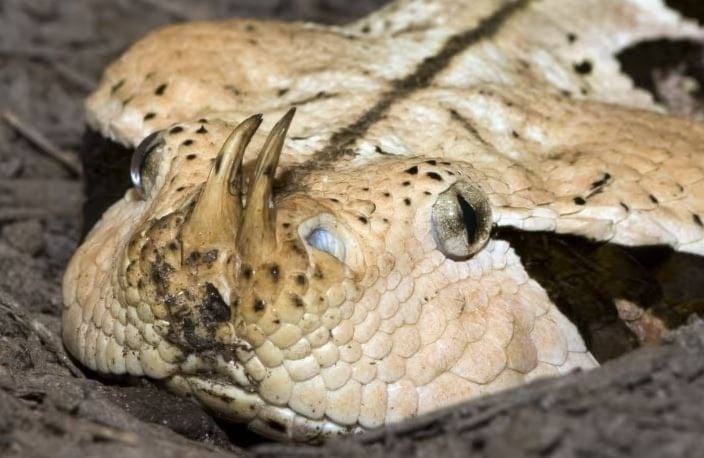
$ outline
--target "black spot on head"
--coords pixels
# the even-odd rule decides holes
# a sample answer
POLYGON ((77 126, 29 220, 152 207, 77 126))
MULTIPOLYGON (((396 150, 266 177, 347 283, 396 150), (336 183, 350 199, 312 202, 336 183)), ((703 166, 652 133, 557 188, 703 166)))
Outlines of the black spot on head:
POLYGON ((198 156, 195 154, 188 154, 186 157, 187 160, 193 160, 198 156))
POLYGON ((581 75, 587 75, 591 73, 593 69, 593 67, 592 63, 588 60, 584 60, 584 61, 577 63, 576 62, 573 66, 575 72, 581 75))
POLYGON ((432 195, 432 192, 426 190, 425 192, 424 190, 424 194, 427 195, 432 195))
POLYGON ((433 159, 434 160, 429 160, 425 161, 426 163, 430 165, 435 166, 437 165, 437 161, 433 159))
POLYGON ((208 131, 205 126, 201 125, 200 128, 195 131, 198 134, 204 134, 208 132, 208 131))
POLYGON ((704 227, 704 224, 701 218, 698 214, 692 214, 693 220, 698 226, 703 227, 704 227))
POLYGON ((385 197, 389 197, 392 195, 388 192, 384 192, 383 195, 385 197))
POLYGON ((180 192, 184 190, 186 188, 183 186, 179 187, 176 190, 176 192, 180 192))
POLYGON ((580 196, 573 198, 573 202, 578 205, 584 205, 586 204, 586 200, 582 197, 580 196))
POLYGON ((405 199, 404 197, 404 201, 405 205, 410 206, 411 204, 412 203, 410 198, 406 197, 405 199))
POLYGON ((410 186, 411 182, 409 181, 405 181, 401 184, 404 186, 410 186))
POLYGON ((113 94, 113 95, 124 85, 125 81, 125 79, 122 79, 119 81, 111 87, 111 94, 113 94))
POLYGON ((611 179, 611 175, 608 173, 604 173, 602 177, 598 180, 594 181, 591 185, 591 189, 595 189, 603 186, 611 179))
POLYGON ((282 227, 284 228, 288 228, 290 227, 290 223, 282 223, 282 227))
POLYGON ((143 120, 146 121, 150 120, 156 117, 156 113, 152 112, 149 112, 144 116, 143 120))
POLYGON ((427 176, 434 180, 441 181, 443 181, 443 177, 439 174, 431 171, 426 173, 427 176))
POLYGON ((242 274, 244 278, 248 280, 252 278, 253 272, 250 266, 244 266, 242 269, 242 274))
POLYGON ((659 203, 659 201, 654 195, 650 194, 649 197, 652 203, 657 204, 659 203))
POLYGON ((183 131, 184 130, 182 126, 175 126, 169 130, 169 133, 172 134, 177 134, 183 131))
POLYGON ((263 311, 266 307, 266 304, 264 300, 260 299, 255 299, 253 306, 253 308, 255 312, 259 312, 263 311))
POLYGON ((165 92, 168 86, 169 85, 165 83, 160 85, 155 89, 154 94, 158 96, 162 96, 165 92))
POLYGON ((188 265, 192 265, 196 263, 200 260, 201 256, 200 252, 196 251, 192 251, 189 255, 186 260, 186 264, 188 265))
POLYGON ((194 144, 194 140, 190 139, 186 139, 186 140, 182 142, 182 146, 192 146, 190 145, 194 144))
POLYGON ((369 187, 364 187, 363 186, 362 191, 369 191, 369 187))
POLYGON ((577 39, 578 38, 576 34, 574 33, 568 33, 567 36, 566 36, 569 43, 574 43, 577 39))
POLYGON ((418 172, 418 166, 413 166, 409 168, 404 172, 412 175, 416 175, 418 172))
POLYGON ((358 219, 358 220, 364 224, 366 224, 368 223, 368 219, 367 218, 363 216, 359 216, 358 219))
POLYGON ((274 282, 278 281, 280 277, 280 269, 278 265, 272 265, 269 270, 271 277, 274 282))

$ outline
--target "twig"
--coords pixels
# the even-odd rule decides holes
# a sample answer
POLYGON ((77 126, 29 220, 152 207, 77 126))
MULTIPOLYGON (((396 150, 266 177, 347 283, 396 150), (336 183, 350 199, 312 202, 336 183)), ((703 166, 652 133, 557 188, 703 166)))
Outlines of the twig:
POLYGON ((50 61, 50 64, 54 69, 58 73, 65 79, 86 92, 90 92, 96 87, 96 82, 91 78, 79 72, 73 68, 63 63, 56 61, 50 61))
POLYGON ((82 168, 80 163, 75 155, 69 152, 61 150, 40 132, 32 127, 22 122, 16 115, 9 111, 5 111, 2 115, 6 122, 21 135, 46 154, 60 163, 73 174, 80 177, 82 174, 82 168))
POLYGON ((160 9, 174 16, 175 18, 183 20, 190 20, 194 19, 193 15, 191 14, 184 8, 173 5, 170 1, 160 0, 141 0, 142 2, 152 6, 160 9))

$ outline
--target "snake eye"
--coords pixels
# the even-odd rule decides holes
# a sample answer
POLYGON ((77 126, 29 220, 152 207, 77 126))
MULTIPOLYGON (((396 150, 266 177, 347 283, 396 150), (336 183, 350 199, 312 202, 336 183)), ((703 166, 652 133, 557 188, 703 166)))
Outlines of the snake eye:
POLYGON ((336 258, 342 262, 346 261, 345 260, 346 249, 344 244, 335 234, 324 228, 315 228, 306 238, 307 243, 318 250, 325 252, 336 258))
POLYGON ((132 157, 130 167, 130 176, 133 185, 142 197, 148 194, 155 180, 157 171, 156 163, 153 159, 153 152, 164 144, 163 137, 160 130, 149 135, 141 141, 135 150, 132 157))
POLYGON ((477 188, 464 181, 458 181, 439 195, 432 209, 431 221, 432 225, 432 233, 439 250, 449 258, 458 261, 467 259, 479 251, 486 244, 490 237, 492 226, 492 217, 490 204, 484 193, 477 188))

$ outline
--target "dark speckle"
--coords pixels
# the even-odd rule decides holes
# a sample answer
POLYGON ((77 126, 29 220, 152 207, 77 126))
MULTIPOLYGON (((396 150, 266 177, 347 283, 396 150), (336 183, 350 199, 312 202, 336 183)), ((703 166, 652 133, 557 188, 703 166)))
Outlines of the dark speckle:
POLYGON ((392 195, 388 192, 384 192, 383 195, 385 197, 389 197, 392 195))
POLYGON ((193 160, 198 156, 195 154, 188 154, 186 157, 187 160, 193 160))
POLYGON ((276 282, 279 280, 280 274, 279 266, 277 265, 272 265, 269 270, 271 277, 274 282, 276 282))
POLYGON ((208 123, 208 119, 204 118, 201 118, 197 121, 200 123, 204 124, 208 123))
POLYGON ((517 139, 521 137, 520 136, 515 130, 512 130, 511 133, 512 136, 517 139))
POLYGON ((306 279, 305 275, 301 274, 297 274, 295 278, 296 278, 296 283, 299 285, 305 285, 306 283, 306 279))
POLYGON ((154 94, 158 96, 162 96, 165 92, 168 86, 169 85, 165 83, 160 85, 155 89, 154 94))
POLYGON ((410 206, 411 204, 411 199, 407 197, 403 199, 405 200, 404 201, 405 205, 410 206))
POLYGON ((364 224, 366 224, 368 223, 368 219, 367 218, 363 216, 359 216, 358 219, 358 220, 364 224))
POLYGON ((111 94, 114 94, 124 85, 125 81, 124 79, 123 79, 119 81, 111 87, 111 94))
POLYGON ((242 270, 242 274, 244 278, 248 280, 252 278, 253 271, 252 271, 251 267, 247 266, 244 266, 242 270))
POLYGON ((176 192, 180 192, 184 190, 186 188, 182 186, 180 188, 179 186, 176 190, 176 192))
POLYGON ((703 227, 704 227, 704 224, 701 218, 698 214, 692 214, 693 220, 698 226, 703 227))
POLYGON ((156 117, 156 113, 152 112, 148 112, 144 117, 144 121, 147 121, 152 119, 156 117))
POLYGON ((435 172, 427 172, 426 175, 432 179, 435 180, 439 181, 443 181, 443 179, 441 175, 435 172))
POLYGON ((576 196, 573 200, 576 205, 584 205, 586 204, 586 200, 582 197, 578 196, 577 198, 576 196))
POLYGON ((176 126, 172 128, 169 131, 170 134, 177 134, 183 131, 184 130, 182 126, 176 126))
POLYGON ((411 182, 409 181, 405 181, 401 184, 404 186, 410 186, 411 182))
POLYGON ((624 202, 620 202, 621 207, 627 212, 631 211, 630 210, 630 207, 626 204, 624 202))
POLYGON ((432 195, 432 192, 426 190, 425 192, 424 190, 424 194, 430 196, 428 195, 432 195))
POLYGON ((286 229, 290 227, 290 223, 282 223, 282 227, 286 229))
POLYGON ((205 126, 200 126, 200 128, 196 130, 196 133, 199 134, 204 134, 208 132, 208 131, 205 126))
POLYGON ((266 307, 266 302, 260 299, 256 299, 253 305, 254 311, 259 312, 263 311, 266 307))
POLYGON ((292 299, 294 306, 300 308, 304 306, 304 302, 302 301, 301 297, 297 295, 293 295, 292 298, 292 299))
POLYGON ((576 34, 574 33, 568 33, 567 35, 567 39, 569 43, 574 43, 577 39, 578 38, 576 34))
POLYGON ((190 139, 188 139, 183 142, 182 143, 183 146, 189 146, 193 144, 194 142, 194 140, 190 139))
POLYGON ((657 204, 659 203, 659 201, 654 195, 650 194, 649 197, 652 203, 657 204))
POLYGON ((409 168, 404 172, 412 175, 416 175, 418 172, 418 168, 417 166, 413 166, 409 168))
POLYGON ((437 165, 437 161, 433 159, 434 160, 429 160, 425 161, 427 164, 435 166, 437 165))
POLYGON ((602 177, 598 180, 594 181, 591 185, 591 189, 595 189, 604 186, 611 179, 611 175, 608 173, 604 173, 602 177))
POLYGON ((584 61, 577 63, 573 64, 574 71, 581 75, 587 75, 591 73, 593 69, 593 67, 592 63, 588 60, 584 60, 584 61))
POLYGON ((289 88, 283 88, 278 90, 277 95, 280 97, 286 94, 289 90, 289 88))

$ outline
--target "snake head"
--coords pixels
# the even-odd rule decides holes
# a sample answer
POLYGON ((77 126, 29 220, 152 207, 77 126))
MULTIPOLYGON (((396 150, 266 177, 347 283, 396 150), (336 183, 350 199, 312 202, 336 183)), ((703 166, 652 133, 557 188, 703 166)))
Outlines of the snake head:
POLYGON ((65 276, 64 340, 70 352, 89 367, 103 373, 146 375, 192 396, 222 416, 245 423, 258 432, 283 440, 312 441, 333 434, 372 428, 538 376, 593 364, 573 326, 558 314, 539 285, 528 278, 507 242, 490 238, 499 212, 486 177, 466 162, 439 158, 377 155, 367 161, 343 161, 308 169, 288 166, 295 155, 281 156, 285 137, 294 114, 291 109, 265 137, 256 135, 263 118, 257 114, 236 125, 202 119, 197 126, 179 125, 147 137, 137 149, 133 160, 135 188, 109 210, 74 256, 65 276), (184 140, 183 135, 192 128, 195 135, 184 140), (287 170, 276 172, 280 161, 287 170))

